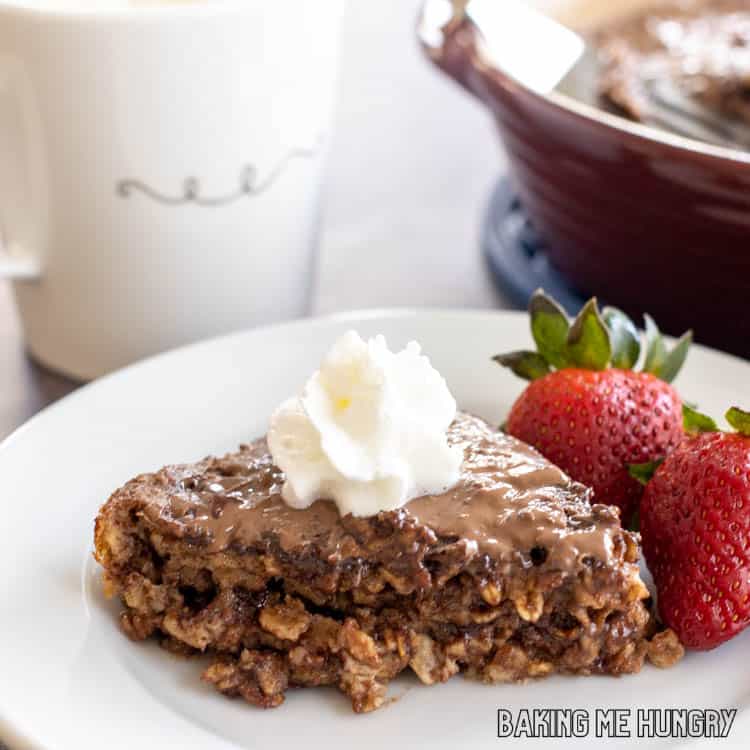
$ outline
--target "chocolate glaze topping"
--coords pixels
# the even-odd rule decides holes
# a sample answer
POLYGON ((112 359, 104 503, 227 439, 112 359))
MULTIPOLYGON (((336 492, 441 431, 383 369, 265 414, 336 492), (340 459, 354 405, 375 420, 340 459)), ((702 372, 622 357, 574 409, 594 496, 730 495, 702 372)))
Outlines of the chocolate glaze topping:
MULTIPOLYGON (((573 481, 529 446, 494 429, 480 419, 460 414, 449 430, 449 442, 464 445, 465 457, 458 483, 443 494, 418 497, 399 510, 381 514, 402 523, 410 521, 426 527, 439 538, 464 541, 495 560, 517 560, 519 555, 530 565, 535 551, 549 567, 572 571, 593 560, 609 563, 613 555, 614 538, 622 534, 617 512, 608 506, 589 504, 590 491, 573 481)), ((351 532, 355 519, 340 516, 334 503, 321 499, 304 511, 287 507, 280 495, 285 476, 273 463, 264 438, 223 459, 208 459, 195 465, 173 466, 147 477, 154 485, 148 501, 140 512, 157 531, 188 539, 212 552, 250 547, 271 540, 285 551, 298 553, 309 545, 316 545, 324 557, 339 559, 357 551, 351 532)))

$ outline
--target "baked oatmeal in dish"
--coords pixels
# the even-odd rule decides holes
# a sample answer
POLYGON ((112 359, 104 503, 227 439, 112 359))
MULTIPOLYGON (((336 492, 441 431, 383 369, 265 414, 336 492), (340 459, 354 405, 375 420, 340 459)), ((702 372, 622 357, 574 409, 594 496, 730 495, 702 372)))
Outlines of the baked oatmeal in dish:
POLYGON ((638 672, 646 659, 666 667, 681 656, 681 647, 670 630, 659 633, 650 613, 649 594, 638 573, 638 537, 622 528, 616 508, 590 502, 590 493, 531 448, 475 417, 458 413, 447 433, 448 443, 465 452, 458 480, 447 492, 414 498, 400 508, 365 517, 341 515, 332 501, 320 499, 305 509, 292 509, 281 496, 285 474, 275 466, 264 438, 222 458, 208 458, 195 464, 172 466, 133 479, 111 496, 96 519, 95 556, 104 568, 105 591, 122 599, 121 627, 134 641, 156 636, 166 649, 185 654, 209 652, 213 659, 202 678, 224 693, 263 707, 279 706, 288 688, 333 685, 350 697, 355 712, 372 711, 385 703, 388 681, 410 668, 425 685, 443 681, 460 672, 489 684, 560 673, 617 675, 638 672))
POLYGON ((750 4, 745 0, 662 0, 631 16, 602 28, 593 38, 601 60, 599 92, 606 107, 635 120, 722 145, 750 149, 750 4))

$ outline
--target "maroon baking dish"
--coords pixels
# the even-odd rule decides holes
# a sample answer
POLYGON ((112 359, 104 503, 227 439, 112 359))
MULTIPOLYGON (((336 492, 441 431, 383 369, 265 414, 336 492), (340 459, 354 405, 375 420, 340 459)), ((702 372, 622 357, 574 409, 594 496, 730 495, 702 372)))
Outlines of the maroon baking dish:
MULTIPOLYGON (((746 306, 750 297, 750 153, 711 145, 635 123, 558 92, 537 93, 512 78, 486 54, 487 31, 464 14, 466 2, 426 1, 418 31, 423 48, 434 63, 485 103, 497 122, 516 187, 534 225, 547 244, 551 262, 575 288, 592 292, 636 316, 647 310, 673 334, 693 327, 698 341, 750 357, 750 318, 746 306)), ((536 2, 547 9, 553 5, 569 13, 571 2, 536 2)), ((533 54, 545 54, 529 40, 533 54)))

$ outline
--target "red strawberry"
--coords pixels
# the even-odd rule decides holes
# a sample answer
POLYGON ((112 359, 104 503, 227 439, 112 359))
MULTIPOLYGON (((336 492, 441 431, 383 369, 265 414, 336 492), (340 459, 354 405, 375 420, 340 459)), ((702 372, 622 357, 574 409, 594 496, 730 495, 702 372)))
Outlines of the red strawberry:
POLYGON ((706 432, 690 437, 661 463, 648 483, 641 502, 640 517, 644 555, 657 587, 659 611, 665 623, 675 631, 684 645, 696 649, 710 649, 731 638, 750 624, 750 414, 732 408, 727 414, 727 420, 740 431, 735 433, 706 432))
POLYGON ((686 333, 671 352, 667 351, 660 333, 651 319, 646 317, 647 348, 643 372, 630 370, 639 358, 641 348, 637 329, 625 314, 613 308, 606 308, 600 316, 595 299, 587 302, 572 325, 556 303, 539 290, 530 301, 531 326, 538 352, 517 352, 496 357, 497 361, 532 381, 512 407, 505 427, 509 433, 532 445, 576 480, 593 487, 596 501, 619 506, 624 523, 629 520, 643 492, 643 487, 629 475, 628 465, 661 459, 678 445, 683 436, 682 403, 677 393, 667 382, 675 376, 685 359, 691 339, 691 333, 686 333))
POLYGON ((529 385, 513 406, 506 424, 507 432, 531 444, 575 479, 594 488, 596 501, 619 506, 623 519, 629 519, 642 494, 644 488, 628 473, 628 464, 647 462, 666 455, 677 446, 683 435, 681 401, 672 387, 650 374, 617 369, 600 371, 565 369, 547 375, 529 385))

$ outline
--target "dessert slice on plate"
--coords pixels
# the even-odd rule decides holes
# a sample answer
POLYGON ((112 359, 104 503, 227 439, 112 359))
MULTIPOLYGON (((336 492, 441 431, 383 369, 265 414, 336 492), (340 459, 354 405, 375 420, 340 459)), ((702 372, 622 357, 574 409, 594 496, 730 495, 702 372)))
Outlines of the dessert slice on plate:
MULTIPOLYGON (((396 399, 385 381, 407 382, 397 372, 409 363, 383 358, 371 341, 341 365, 342 352, 327 361, 299 399, 283 405, 272 420, 270 434, 238 452, 137 477, 111 496, 96 521, 96 559, 105 567, 105 589, 123 600, 122 629, 136 641, 156 635, 168 649, 182 653, 209 652, 214 659, 202 677, 222 692, 268 708, 282 703, 286 688, 334 684, 351 698, 354 711, 370 711, 385 703, 388 682, 408 668, 428 685, 461 673, 492 684, 558 673, 619 675, 638 671, 647 657, 664 666, 680 648, 670 630, 657 634, 649 609, 649 594, 639 575, 637 537, 621 527, 616 508, 590 503, 589 492, 531 448, 475 417, 459 413, 445 399, 439 415, 421 414, 433 386, 445 388, 444 381, 429 381, 418 400, 396 399), (438 484, 454 473, 447 487, 431 487, 429 473, 438 484), (367 377, 372 366, 385 378, 367 377), (436 474, 432 462, 443 461, 436 474)), ((413 356, 422 368, 426 359, 411 349, 391 357, 413 356)))

